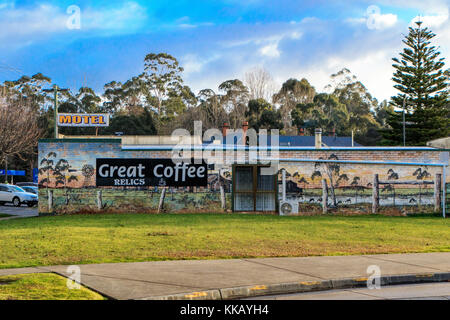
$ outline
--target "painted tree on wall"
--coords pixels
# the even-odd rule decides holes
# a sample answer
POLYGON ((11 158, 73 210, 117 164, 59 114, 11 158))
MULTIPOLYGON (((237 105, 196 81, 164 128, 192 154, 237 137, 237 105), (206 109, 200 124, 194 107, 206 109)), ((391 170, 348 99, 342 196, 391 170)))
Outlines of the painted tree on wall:
POLYGON ((304 189, 305 191, 306 185, 307 184, 309 184, 305 177, 306 176, 301 176, 299 172, 297 171, 291 176, 297 180, 297 184, 301 184, 303 185, 302 194, 305 194, 304 189))
POLYGON ((54 171, 55 170, 54 165, 54 160, 51 158, 56 158, 56 156, 57 156, 55 152, 49 152, 46 157, 42 159, 40 163, 39 174, 47 174, 47 177, 41 180, 40 182, 46 184, 46 188, 48 189, 50 182, 50 171, 54 171))
POLYGON ((303 193, 305 193, 304 190, 306 190, 306 184, 309 184, 305 177, 303 176, 299 179, 298 183, 303 184, 303 193))
POLYGON ((62 184, 64 188, 64 191, 66 199, 66 204, 68 204, 69 200, 67 190, 67 184, 69 184, 73 181, 78 181, 78 178, 74 175, 70 175, 69 176, 70 172, 74 172, 76 170, 71 169, 71 167, 66 159, 61 158, 57 163, 55 166, 55 177, 56 179, 55 183, 55 187, 58 187, 59 184, 62 184))
MULTIPOLYGON (((330 181, 330 194, 332 201, 332 206, 337 208, 337 202, 335 193, 335 189, 338 187, 341 182, 350 180, 346 174, 341 174, 341 169, 339 163, 335 162, 315 162, 315 170, 310 178, 313 180, 318 177, 322 177, 327 176, 330 181)), ((331 154, 327 160, 340 160, 335 154, 331 154)), ((323 160, 323 157, 318 159, 323 160)))
POLYGON ((356 176, 355 175, 351 183, 350 184, 355 191, 355 203, 357 203, 358 191, 359 187, 360 188, 359 184, 361 180, 360 177, 356 176))
MULTIPOLYGON (((385 184, 382 189, 381 192, 386 193, 392 192, 394 191, 393 186, 394 185, 389 184, 385 184)), ((393 204, 395 207, 395 191, 394 194, 394 200, 393 204)))
MULTIPOLYGON (((392 169, 389 169, 387 173, 388 175, 388 180, 397 180, 399 179, 399 175, 391 168, 392 169)), ((387 186, 391 186, 388 189, 393 192, 393 206, 397 205, 395 203, 396 194, 395 191, 395 186, 390 184, 387 186)))
MULTIPOLYGON (((421 180, 422 181, 425 179, 430 177, 432 175, 425 169, 427 168, 418 168, 413 172, 413 176, 415 176, 417 180, 421 180)), ((419 184, 419 201, 418 203, 420 207, 421 205, 422 185, 423 184, 419 184)), ((426 189, 426 185, 425 183, 425 187, 426 189)))
POLYGON ((72 168, 67 160, 63 158, 59 160, 55 166, 55 171, 56 179, 55 186, 57 186, 61 184, 66 188, 68 184, 69 184, 73 181, 78 181, 78 178, 74 175, 69 175, 70 173, 76 171, 70 168, 72 168))

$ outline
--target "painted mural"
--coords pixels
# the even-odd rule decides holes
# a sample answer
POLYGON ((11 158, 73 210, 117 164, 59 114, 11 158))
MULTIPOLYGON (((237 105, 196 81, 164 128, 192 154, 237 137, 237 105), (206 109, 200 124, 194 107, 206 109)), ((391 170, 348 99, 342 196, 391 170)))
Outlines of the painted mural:
MULTIPOLYGON (((225 166, 208 170, 208 187, 180 187, 176 188, 152 187, 96 187, 96 158, 167 158, 167 152, 141 150, 131 151, 122 151, 120 142, 103 141, 95 142, 43 142, 39 143, 39 213, 44 214, 64 214, 110 212, 150 213, 165 212, 201 212, 216 213, 231 212, 232 204, 232 168, 225 166), (51 210, 48 202, 50 190, 53 196, 51 210)), ((435 196, 434 185, 437 174, 441 173, 440 168, 431 166, 397 166, 328 163, 318 162, 292 163, 288 162, 280 165, 279 177, 280 197, 281 199, 281 168, 286 169, 287 185, 287 200, 299 202, 299 215, 308 215, 323 214, 323 206, 322 180, 326 179, 328 190, 328 214, 371 214, 374 177, 377 173, 379 177, 379 214, 402 215, 435 212, 435 196)), ((325 160, 340 160, 337 155, 329 153, 325 160)))
MULTIPOLYGON (((96 187, 95 178, 95 162, 97 158, 104 157, 119 158, 116 148, 98 143, 87 143, 83 144, 71 143, 66 144, 56 143, 40 144, 39 163, 39 213, 48 213, 48 194, 51 190, 53 195, 52 211, 61 214, 108 212, 135 212, 146 213, 169 212, 223 212, 231 209, 231 168, 218 170, 208 170, 208 187, 173 187, 165 188, 157 186, 153 187, 96 187), (98 193, 101 189, 101 210, 98 204, 98 193), (160 202, 164 188, 163 204, 160 208, 160 202), (224 197, 225 209, 222 208, 222 197, 224 197)), ((122 158, 133 157, 142 157, 140 152, 122 154, 122 158)))
MULTIPOLYGON (((434 186, 437 173, 441 175, 442 169, 438 167, 424 166, 397 166, 327 163, 320 162, 310 163, 287 163, 282 166, 286 171, 287 186, 286 187, 288 200, 299 202, 300 211, 306 214, 315 214, 322 213, 323 193, 322 179, 326 179, 328 190, 328 203, 329 213, 367 214, 372 211, 374 175, 378 173, 379 181, 379 212, 391 215, 404 215, 419 212, 434 212, 436 195, 440 198, 442 190, 438 189, 439 194, 435 194, 434 186)), ((336 155, 332 154, 325 160, 340 160, 336 155)), ((281 181, 281 168, 278 175, 281 181)))

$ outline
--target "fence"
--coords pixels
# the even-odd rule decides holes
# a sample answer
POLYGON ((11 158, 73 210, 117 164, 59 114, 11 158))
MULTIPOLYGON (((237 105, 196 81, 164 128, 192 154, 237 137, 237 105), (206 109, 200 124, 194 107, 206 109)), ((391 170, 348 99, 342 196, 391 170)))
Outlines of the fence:
POLYGON ((172 210, 183 210, 183 207, 194 209, 195 208, 207 208, 211 210, 226 209, 227 199, 231 194, 222 186, 215 190, 203 188, 177 188, 165 187, 138 189, 128 189, 122 190, 106 188, 62 189, 43 189, 40 194, 41 199, 40 206, 40 212, 59 212, 63 213, 78 212, 86 212, 109 211, 122 209, 122 211, 158 212, 172 210))
MULTIPOLYGON (((420 185, 418 186, 434 185, 434 211, 439 212, 442 208, 442 174, 435 174, 435 180, 431 181, 423 180, 399 181, 400 180, 384 180, 386 181, 379 180, 379 175, 377 174, 374 175, 372 186, 372 213, 378 213, 380 206, 380 185, 387 185, 391 186, 398 185, 420 185)), ((321 200, 323 211, 323 213, 327 213, 330 207, 328 201, 330 194, 326 179, 322 179, 322 196, 321 200)), ((448 191, 450 184, 447 184, 447 207, 449 202, 448 197, 448 191)), ((394 192, 394 207, 395 205, 395 190, 394 192)), ((415 202, 418 202, 413 197, 412 200, 415 202)), ((418 203, 420 204, 420 198, 418 203)))

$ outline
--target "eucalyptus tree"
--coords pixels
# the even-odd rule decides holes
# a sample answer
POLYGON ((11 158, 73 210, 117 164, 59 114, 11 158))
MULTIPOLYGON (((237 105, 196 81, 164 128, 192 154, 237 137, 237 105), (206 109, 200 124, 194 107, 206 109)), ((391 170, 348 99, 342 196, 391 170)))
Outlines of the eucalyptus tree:
POLYGON ((255 100, 250 100, 248 104, 248 109, 245 115, 249 123, 249 127, 254 128, 257 132, 261 129, 268 129, 266 130, 275 129, 282 129, 283 125, 281 117, 281 113, 273 107, 273 106, 263 99, 259 99, 255 100))
POLYGON ((42 91, 43 89, 51 84, 51 79, 41 73, 38 73, 32 76, 23 76, 17 80, 4 82, 4 87, 8 94, 11 100, 16 100, 31 107, 35 111, 40 111, 43 106, 52 99, 50 97, 42 91))
POLYGON ((179 95, 183 88, 183 80, 181 76, 183 70, 176 58, 166 53, 149 53, 144 60, 144 72, 140 75, 140 79, 142 79, 144 87, 144 93, 147 99, 147 103, 153 107, 157 118, 163 117, 166 113, 164 101, 175 95, 179 95))
POLYGON ((305 128, 311 135, 314 134, 314 128, 321 128, 326 131, 334 131, 339 135, 343 135, 346 133, 349 122, 350 116, 345 105, 339 102, 338 98, 336 96, 324 93, 315 95, 313 102, 304 104, 300 103, 292 110, 291 115, 294 125, 305 128))
POLYGON ((229 121, 227 112, 226 111, 220 100, 221 100, 220 96, 211 89, 202 89, 197 96, 198 106, 198 114, 199 118, 203 123, 204 128, 220 128, 224 123, 229 121))
POLYGON ((283 83, 281 89, 277 93, 273 95, 273 103, 279 105, 279 109, 281 113, 282 117, 283 125, 285 129, 286 133, 295 134, 297 133, 292 123, 291 113, 298 104, 307 104, 313 102, 316 92, 313 86, 304 78, 300 80, 293 79, 292 78, 283 83))
POLYGON ((240 127, 241 123, 245 118, 245 115, 247 111, 247 107, 249 99, 249 91, 247 87, 238 78, 233 80, 228 80, 224 82, 219 85, 219 89, 223 94, 220 99, 220 103, 227 112, 231 123, 231 126, 236 129, 240 127))

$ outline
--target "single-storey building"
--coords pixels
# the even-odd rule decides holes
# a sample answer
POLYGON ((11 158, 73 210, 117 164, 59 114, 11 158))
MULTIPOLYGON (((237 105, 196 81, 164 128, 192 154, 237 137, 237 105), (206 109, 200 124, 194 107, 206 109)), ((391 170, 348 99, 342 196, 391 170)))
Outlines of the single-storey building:
POLYGON ((62 214, 104 212, 218 212, 223 213, 236 212, 292 215, 376 213, 394 215, 403 215, 421 212, 438 212, 445 213, 446 185, 449 181, 449 150, 429 147, 366 147, 358 145, 348 146, 329 146, 324 138, 319 131, 311 138, 286 139, 292 142, 303 140, 314 141, 314 145, 302 146, 282 143, 286 138, 267 135, 259 137, 258 145, 247 145, 244 138, 227 144, 225 139, 204 142, 200 137, 66 137, 60 139, 44 139, 39 142, 39 213, 44 214, 62 214), (268 139, 271 143, 262 143, 261 139, 268 139))

